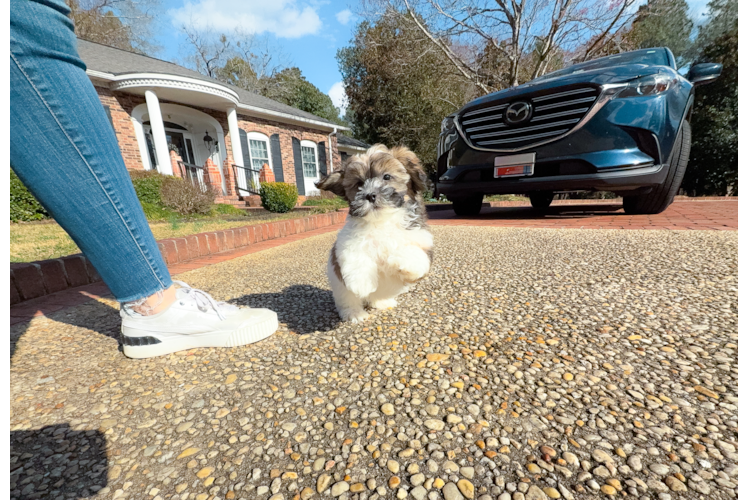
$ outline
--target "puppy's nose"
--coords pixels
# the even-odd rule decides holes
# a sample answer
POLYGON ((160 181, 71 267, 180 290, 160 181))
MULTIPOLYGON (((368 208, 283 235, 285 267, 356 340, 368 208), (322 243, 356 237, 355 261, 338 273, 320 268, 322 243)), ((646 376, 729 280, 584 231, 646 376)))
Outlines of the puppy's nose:
POLYGON ((366 199, 370 202, 374 203, 376 200, 376 194, 374 193, 370 193, 366 195, 366 199))

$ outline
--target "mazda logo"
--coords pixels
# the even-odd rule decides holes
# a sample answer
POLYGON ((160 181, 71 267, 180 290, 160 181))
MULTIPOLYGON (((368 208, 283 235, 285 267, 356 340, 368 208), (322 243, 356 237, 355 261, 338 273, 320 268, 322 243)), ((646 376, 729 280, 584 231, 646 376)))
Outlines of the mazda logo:
POLYGON ((505 122, 509 125, 517 125, 529 120, 532 112, 532 108, 531 104, 523 101, 512 103, 508 108, 505 115, 505 122))

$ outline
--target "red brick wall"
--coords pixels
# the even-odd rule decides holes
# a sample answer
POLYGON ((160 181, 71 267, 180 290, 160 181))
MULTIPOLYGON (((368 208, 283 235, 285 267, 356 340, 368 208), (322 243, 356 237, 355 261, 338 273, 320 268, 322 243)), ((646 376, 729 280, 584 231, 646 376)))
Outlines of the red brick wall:
POLYGON ((317 143, 324 141, 327 159, 328 171, 333 170, 328 166, 333 165, 335 169, 340 167, 340 155, 337 149, 337 139, 333 136, 333 155, 331 160, 328 136, 325 132, 301 126, 286 124, 240 114, 238 118, 239 127, 247 132, 259 132, 269 137, 274 134, 279 134, 282 161, 283 165, 284 182, 296 185, 296 178, 292 145, 292 138, 295 137, 301 141, 308 140, 317 143))
POLYGON ((115 132, 122 154, 126 167, 130 169, 143 170, 144 168, 141 158, 140 152, 130 115, 134 107, 146 101, 143 97, 117 92, 113 92, 106 87, 95 87, 103 105, 109 106, 115 132))
MULTIPOLYGON (((328 136, 325 132, 301 126, 282 123, 238 114, 238 126, 248 132, 259 132, 269 136, 279 134, 285 182, 296 185, 296 180, 292 147, 292 138, 295 137, 300 140, 309 140, 317 144, 324 141, 329 171, 340 168, 341 160, 337 145, 337 137, 332 138, 332 156, 328 136)), ((145 102, 144 97, 120 92, 114 92, 104 87, 95 87, 103 104, 109 106, 116 135, 127 169, 144 169, 140 156, 140 152, 130 115, 136 106, 145 102)), ((230 164, 235 163, 233 153, 226 112, 194 106, 187 106, 201 111, 215 118, 223 128, 227 157, 223 168, 225 175, 230 164)), ((182 103, 159 99, 164 103, 171 103, 186 106, 182 103)), ((226 174, 227 187, 229 192, 233 189, 226 174)))

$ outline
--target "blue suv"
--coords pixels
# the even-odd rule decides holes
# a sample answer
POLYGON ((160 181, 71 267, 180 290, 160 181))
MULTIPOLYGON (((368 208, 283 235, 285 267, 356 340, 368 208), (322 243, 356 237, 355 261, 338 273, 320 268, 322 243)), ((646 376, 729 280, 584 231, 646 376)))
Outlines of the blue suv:
POLYGON ((436 192, 449 198, 457 215, 474 215, 480 212, 484 194, 527 194, 534 208, 542 210, 549 206, 556 191, 612 191, 622 197, 626 213, 653 214, 668 208, 679 188, 685 172, 690 150, 691 132, 689 122, 693 104, 695 87, 715 80, 721 73, 721 64, 695 64, 684 78, 678 73, 673 55, 668 48, 653 48, 618 54, 574 65, 523 84, 478 98, 443 120, 438 149, 436 192))

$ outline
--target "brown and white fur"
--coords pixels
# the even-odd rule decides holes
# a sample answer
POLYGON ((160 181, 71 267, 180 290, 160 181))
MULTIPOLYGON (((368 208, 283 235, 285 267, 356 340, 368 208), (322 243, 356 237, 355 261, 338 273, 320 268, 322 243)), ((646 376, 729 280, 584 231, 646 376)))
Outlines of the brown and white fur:
POLYGON ((375 309, 386 309, 397 305, 396 297, 408 290, 409 286, 424 277, 431 267, 433 239, 426 222, 426 211, 421 194, 425 188, 426 177, 415 154, 405 147, 386 148, 382 145, 374 145, 366 153, 351 157, 340 170, 334 172, 319 181, 316 186, 344 197, 350 205, 349 216, 334 245, 328 262, 327 271, 337 310, 344 321, 360 322, 368 317, 365 306, 375 309))

